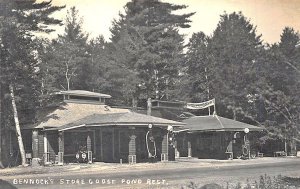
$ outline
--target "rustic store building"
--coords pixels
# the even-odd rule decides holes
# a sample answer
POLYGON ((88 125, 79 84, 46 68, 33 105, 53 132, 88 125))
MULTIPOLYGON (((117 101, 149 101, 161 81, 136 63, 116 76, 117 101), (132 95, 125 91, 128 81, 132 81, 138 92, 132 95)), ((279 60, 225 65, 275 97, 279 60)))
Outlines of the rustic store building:
POLYGON ((32 158, 33 164, 39 160, 43 163, 48 164, 53 163, 62 164, 68 162, 92 162, 96 161, 107 162, 126 162, 133 163, 147 161, 155 161, 159 160, 166 161, 173 159, 172 147, 170 147, 169 138, 173 128, 181 127, 186 124, 183 123, 132 112, 127 109, 112 108, 104 104, 105 100, 111 97, 110 95, 78 90, 64 91, 57 94, 63 96, 64 101, 60 106, 56 107, 48 113, 44 113, 42 122, 35 125, 28 126, 23 129, 25 144, 26 153, 32 158))

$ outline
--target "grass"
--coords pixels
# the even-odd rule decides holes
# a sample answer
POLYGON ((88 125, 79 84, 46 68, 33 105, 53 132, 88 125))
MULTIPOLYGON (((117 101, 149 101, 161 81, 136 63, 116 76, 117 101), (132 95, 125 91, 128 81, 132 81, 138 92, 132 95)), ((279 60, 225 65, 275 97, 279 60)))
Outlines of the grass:
POLYGON ((182 189, 295 189, 300 187, 300 178, 296 178, 283 176, 280 175, 273 177, 266 175, 261 175, 259 179, 251 182, 249 179, 246 183, 241 183, 233 184, 227 183, 226 186, 222 186, 215 183, 208 184, 203 186, 200 186, 193 182, 190 182, 186 187, 182 187, 182 189))

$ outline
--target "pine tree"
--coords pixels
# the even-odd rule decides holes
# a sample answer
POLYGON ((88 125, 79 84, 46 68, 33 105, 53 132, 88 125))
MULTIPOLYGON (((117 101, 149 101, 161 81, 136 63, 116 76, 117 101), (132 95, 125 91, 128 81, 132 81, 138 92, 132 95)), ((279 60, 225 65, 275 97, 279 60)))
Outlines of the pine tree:
MULTIPOLYGON (((15 123, 17 137, 23 166, 26 165, 24 148, 19 123, 19 117, 17 109, 21 107, 22 104, 29 103, 33 108, 35 105, 34 100, 37 95, 36 86, 37 61, 36 60, 32 43, 32 38, 33 32, 48 32, 53 31, 45 26, 52 24, 60 24, 60 21, 49 17, 49 15, 64 7, 56 7, 51 5, 51 1, 47 2, 38 3, 34 0, 29 1, 15 0, 10 1, 6 0, 0 0, 0 37, 1 63, 0 67, 1 73, 1 90, 4 90, 4 96, 1 96, 1 107, 3 107, 4 98, 6 93, 10 94, 11 105, 15 123), (20 96, 21 98, 20 103, 18 100, 20 96), (29 99, 28 96, 32 96, 29 99)), ((6 111, 1 113, 10 113, 6 111)), ((3 128, 1 124, 1 129, 3 128)))
POLYGON ((116 56, 111 58, 114 63, 127 69, 131 76, 124 80, 125 86, 128 90, 127 100, 141 98, 172 99, 172 91, 176 82, 176 78, 179 74, 179 67, 183 60, 183 36, 178 33, 178 28, 183 28, 190 27, 189 23, 189 19, 194 13, 178 15, 172 13, 174 11, 183 9, 187 6, 175 5, 155 0, 146 1, 138 0, 134 0, 127 3, 125 7, 125 14, 120 16, 119 20, 114 22, 111 30, 112 36, 112 46, 116 56))
POLYGON ((187 88, 181 91, 185 91, 182 95, 186 95, 185 99, 189 101, 200 102, 208 100, 212 97, 209 90, 209 83, 208 78, 212 78, 208 74, 207 70, 208 66, 209 53, 207 48, 210 38, 202 32, 198 32, 193 34, 189 41, 187 46, 188 50, 186 54, 186 59, 184 67, 186 67, 185 78, 187 79, 187 83, 183 87, 187 88))
POLYGON ((193 86, 193 90, 200 91, 200 96, 196 98, 204 98, 209 93, 209 98, 216 98, 218 110, 219 114, 227 117, 231 117, 234 119, 243 119, 248 110, 247 99, 247 94, 252 94, 255 89, 256 76, 255 72, 260 63, 259 58, 261 51, 263 51, 261 43, 260 36, 256 35, 256 28, 240 13, 234 13, 229 14, 225 13, 221 15, 221 19, 211 38, 207 38, 202 34, 194 35, 189 45, 188 58, 188 65, 192 71, 189 72, 190 76, 197 78, 196 83, 191 83, 193 86), (202 78, 199 78, 200 73, 202 73, 202 78))
MULTIPOLYGON (((89 77, 85 80, 87 81, 86 85, 89 90, 97 92, 109 94, 113 96, 120 96, 119 92, 121 92, 116 89, 116 85, 112 85, 112 81, 115 81, 115 84, 117 84, 117 80, 123 78, 127 72, 123 70, 119 67, 111 63, 112 62, 109 57, 111 57, 111 53, 109 44, 105 41, 104 37, 101 35, 91 40, 90 40, 87 46, 87 51, 89 56, 88 58, 89 66, 86 67, 87 72, 90 73, 85 77, 89 77), (121 76, 114 74, 120 72, 121 76)), ((111 102, 114 104, 119 104, 114 97, 111 102)))
POLYGON ((86 65, 88 57, 87 48, 87 41, 88 35, 83 32, 82 27, 83 20, 79 15, 78 11, 75 7, 71 7, 68 11, 66 16, 65 23, 65 32, 56 39, 50 42, 46 42, 45 44, 40 44, 43 46, 39 51, 40 57, 42 62, 40 66, 41 67, 42 75, 44 76, 43 81, 44 90, 48 95, 56 91, 64 90, 77 89, 85 89, 86 78, 83 77, 87 75, 85 70, 88 65, 86 65))
POLYGON ((297 58, 300 54, 300 50, 296 48, 296 45, 299 41, 299 34, 291 28, 284 28, 279 44, 274 44, 268 51, 268 57, 264 74, 267 82, 264 86, 263 95, 266 110, 268 113, 265 120, 268 129, 273 135, 270 137, 276 137, 285 141, 285 150, 287 153, 287 148, 288 142, 292 144, 294 140, 299 140, 299 128, 300 120, 299 116, 300 108, 299 110, 300 102, 300 84, 299 80, 300 76, 298 69, 297 58))
MULTIPOLYGON (((22 103, 33 106, 35 98, 34 91, 35 86, 36 82, 34 78, 36 77, 34 71, 35 63, 29 38, 23 38, 24 33, 20 32, 15 26, 8 23, 2 23, 2 27, 1 44, 1 88, 5 93, 10 94, 10 99, 12 108, 12 111, 6 111, 2 113, 13 113, 13 117, 15 122, 16 128, 16 133, 20 149, 20 153, 22 158, 22 163, 24 166, 25 154, 24 149, 19 123, 19 118, 17 109, 16 104, 17 99, 15 94, 18 94, 19 99, 27 95, 32 94, 31 102, 27 102, 23 98, 22 103), (33 91, 29 91, 25 88, 31 89, 33 91)), ((7 100, 4 95, 1 100, 7 100)), ((20 104, 18 107, 21 108, 20 104)))

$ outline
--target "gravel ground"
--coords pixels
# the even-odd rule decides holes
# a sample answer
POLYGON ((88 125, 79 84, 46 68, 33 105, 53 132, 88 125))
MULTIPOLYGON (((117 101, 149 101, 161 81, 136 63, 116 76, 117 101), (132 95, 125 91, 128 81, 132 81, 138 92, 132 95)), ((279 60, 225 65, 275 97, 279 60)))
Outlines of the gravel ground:
POLYGON ((87 169, 89 173, 96 172, 104 172, 102 171, 113 173, 113 172, 132 171, 154 170, 165 169, 187 168, 204 167, 212 167, 217 169, 220 167, 237 165, 262 164, 281 162, 287 162, 290 160, 295 159, 295 157, 279 157, 275 158, 271 157, 265 157, 263 158, 259 158, 247 160, 236 159, 232 160, 216 160, 208 159, 186 158, 181 158, 174 161, 167 162, 147 163, 139 163, 132 165, 126 164, 110 163, 106 163, 96 162, 92 164, 67 164, 63 166, 48 166, 30 167, 32 166, 24 167, 16 167, 12 168, 0 169, 0 175, 5 176, 12 176, 21 175, 25 176, 27 174, 33 175, 40 174, 48 174, 46 175, 66 172, 69 173, 80 173, 85 172, 87 169))

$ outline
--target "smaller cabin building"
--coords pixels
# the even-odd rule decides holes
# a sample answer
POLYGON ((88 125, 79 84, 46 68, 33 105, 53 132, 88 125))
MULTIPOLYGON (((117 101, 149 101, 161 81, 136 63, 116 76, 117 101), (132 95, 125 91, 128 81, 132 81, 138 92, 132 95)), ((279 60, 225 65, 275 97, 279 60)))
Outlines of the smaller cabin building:
POLYGON ((189 118, 182 121, 187 124, 188 132, 180 132, 176 135, 177 147, 177 156, 186 157, 195 157, 203 159, 222 159, 247 157, 247 159, 250 155, 254 156, 258 152, 256 143, 259 135, 259 132, 263 130, 262 128, 230 119, 215 115, 207 116, 194 116, 189 118))

